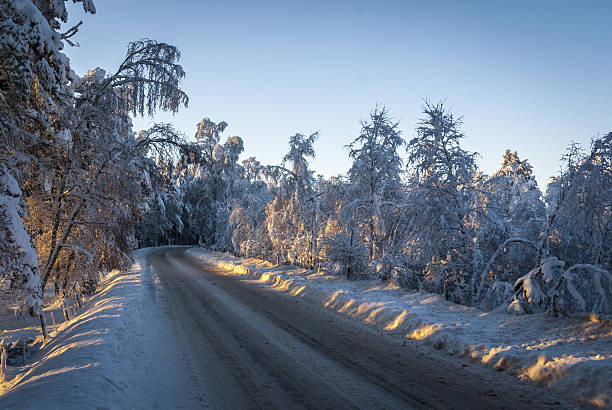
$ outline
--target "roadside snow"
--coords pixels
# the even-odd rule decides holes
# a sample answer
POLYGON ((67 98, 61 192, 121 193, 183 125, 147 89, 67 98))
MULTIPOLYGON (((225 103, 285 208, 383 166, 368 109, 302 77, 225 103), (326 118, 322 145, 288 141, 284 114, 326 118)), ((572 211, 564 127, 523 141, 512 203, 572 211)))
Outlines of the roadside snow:
POLYGON ((612 407, 612 322, 595 318, 558 319, 543 314, 519 316, 495 312, 483 312, 477 309, 453 304, 445 301, 438 295, 406 291, 389 282, 373 281, 348 281, 341 277, 316 273, 293 266, 278 266, 256 259, 240 259, 226 254, 195 248, 186 252, 191 255, 230 274, 256 280, 294 296, 304 298, 344 315, 354 318, 399 337, 417 340, 448 354, 468 358, 500 371, 508 371, 523 380, 535 382, 542 386, 549 387, 578 402, 601 407, 612 407))
MULTIPOLYGON (((47 343, 22 367, 8 367, 0 384, 0 409, 79 409, 150 408, 158 406, 163 408, 192 407, 188 402, 175 403, 181 398, 183 384, 179 375, 184 370, 163 360, 173 339, 165 323, 163 303, 148 303, 148 292, 153 292, 147 283, 152 281, 152 275, 146 275, 145 257, 148 249, 136 251, 133 268, 126 272, 112 272, 107 276, 95 295, 85 303, 79 315, 70 320, 60 324, 47 343)), ((10 339, 20 331, 19 338, 25 333, 38 331, 33 327, 25 329, 4 330, 1 337, 10 339)))

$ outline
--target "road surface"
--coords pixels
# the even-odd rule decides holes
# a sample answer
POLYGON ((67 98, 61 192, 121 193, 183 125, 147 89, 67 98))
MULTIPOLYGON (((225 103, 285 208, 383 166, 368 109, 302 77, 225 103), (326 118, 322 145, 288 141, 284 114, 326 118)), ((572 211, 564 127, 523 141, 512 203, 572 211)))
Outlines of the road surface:
MULTIPOLYGON (((505 408, 559 408, 561 403, 550 397, 548 392, 532 385, 524 385, 510 375, 493 371, 460 359, 445 357, 409 341, 401 341, 303 300, 252 281, 230 276, 185 254, 186 248, 167 247, 148 253, 145 303, 162 305, 169 321, 153 324, 173 342, 165 362, 176 360, 175 372, 181 375, 182 398, 176 400, 176 407, 190 407, 240 409, 289 409, 312 408, 316 409, 505 408)), ((167 406, 174 399, 166 398, 161 403, 167 406)))

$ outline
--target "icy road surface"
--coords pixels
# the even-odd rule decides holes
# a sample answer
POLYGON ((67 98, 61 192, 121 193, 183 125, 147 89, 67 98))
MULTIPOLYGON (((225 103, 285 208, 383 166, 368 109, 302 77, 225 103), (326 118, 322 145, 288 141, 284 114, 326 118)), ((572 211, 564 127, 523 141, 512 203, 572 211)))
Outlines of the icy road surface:
MULTIPOLYGON (((241 409, 245 408, 278 409, 314 408, 329 409, 360 408, 565 408, 565 403, 557 401, 535 386, 522 384, 510 376, 445 358, 429 356, 426 350, 401 342, 317 306, 262 285, 230 276, 185 254, 186 248, 161 248, 147 253, 146 262, 149 272, 144 280, 146 288, 144 304, 156 304, 160 312, 170 320, 152 319, 158 322, 152 324, 168 343, 161 357, 150 358, 164 363, 151 363, 150 384, 151 394, 159 394, 159 406, 241 409), (157 367, 168 369, 166 375, 154 374, 157 367)), ((148 347, 159 352, 159 343, 148 347)), ((140 380, 141 387, 150 383, 140 380)))

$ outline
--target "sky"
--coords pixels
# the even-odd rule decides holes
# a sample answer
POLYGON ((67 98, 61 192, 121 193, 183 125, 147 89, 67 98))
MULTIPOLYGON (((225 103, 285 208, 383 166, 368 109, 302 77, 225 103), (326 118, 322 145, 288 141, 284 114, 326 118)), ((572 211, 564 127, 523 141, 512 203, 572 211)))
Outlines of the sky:
POLYGON ((175 45, 182 51, 181 63, 187 74, 181 86, 190 98, 189 106, 175 115, 163 114, 133 120, 137 129, 147 128, 154 122, 171 122, 191 138, 201 118, 230 123, 223 136, 240 135, 246 144, 243 157, 254 156, 264 164, 278 164, 287 150, 290 135, 320 131, 312 168, 321 175, 332 176, 347 172, 351 163, 345 146, 359 135, 360 120, 365 120, 377 104, 385 105, 399 124, 405 139, 410 141, 422 112, 423 99, 443 100, 456 116, 463 116, 464 149, 480 152, 479 165, 486 174, 500 168, 504 151, 510 148, 532 164, 539 184, 543 189, 551 176, 559 173, 559 159, 571 140, 588 145, 592 138, 612 131, 612 1, 420 1, 237 1, 97 0, 97 14, 85 16, 78 5, 69 6, 69 20, 65 27, 84 20, 76 39, 81 47, 65 47, 73 68, 80 75, 97 66, 112 72, 118 67, 131 40, 149 38, 175 45))

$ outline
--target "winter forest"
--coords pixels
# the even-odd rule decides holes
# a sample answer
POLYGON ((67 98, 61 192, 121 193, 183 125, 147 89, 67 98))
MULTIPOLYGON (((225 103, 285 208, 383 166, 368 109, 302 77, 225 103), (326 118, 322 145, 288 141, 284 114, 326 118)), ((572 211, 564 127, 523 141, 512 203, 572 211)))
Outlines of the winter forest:
MULTIPOLYGON (((537 185, 530 163, 512 148, 499 153, 499 169, 489 176, 478 169, 478 153, 463 149, 462 114, 449 111, 446 101, 421 100, 422 114, 411 135, 403 134, 387 107, 373 103, 371 113, 355 112, 355 122, 362 118, 361 130, 345 148, 352 164, 345 174, 324 179, 311 166, 319 133, 301 129, 287 136, 286 154, 274 164, 263 164, 249 154, 249 140, 223 134, 231 118, 204 118, 190 130, 178 130, 170 123, 158 123, 145 130, 135 130, 131 119, 164 111, 177 113, 190 102, 180 83, 185 75, 177 47, 148 38, 130 42, 120 66, 93 69, 80 77, 72 69, 62 48, 74 46, 79 24, 63 32, 60 28, 68 19, 64 0, 0 0, 0 287, 5 296, 20 302, 32 315, 39 315, 43 334, 46 324, 42 313, 44 291, 51 289, 61 298, 94 292, 101 272, 129 268, 133 249, 172 244, 198 245, 214 250, 340 275, 350 280, 373 279, 390 280, 407 289, 440 294, 448 301, 489 311, 499 309, 521 314, 548 312, 558 317, 589 313, 612 315, 612 132, 594 136, 589 147, 571 143, 560 161, 560 171, 545 188, 537 185)), ((96 13, 92 0, 79 0, 85 12, 96 13)))

